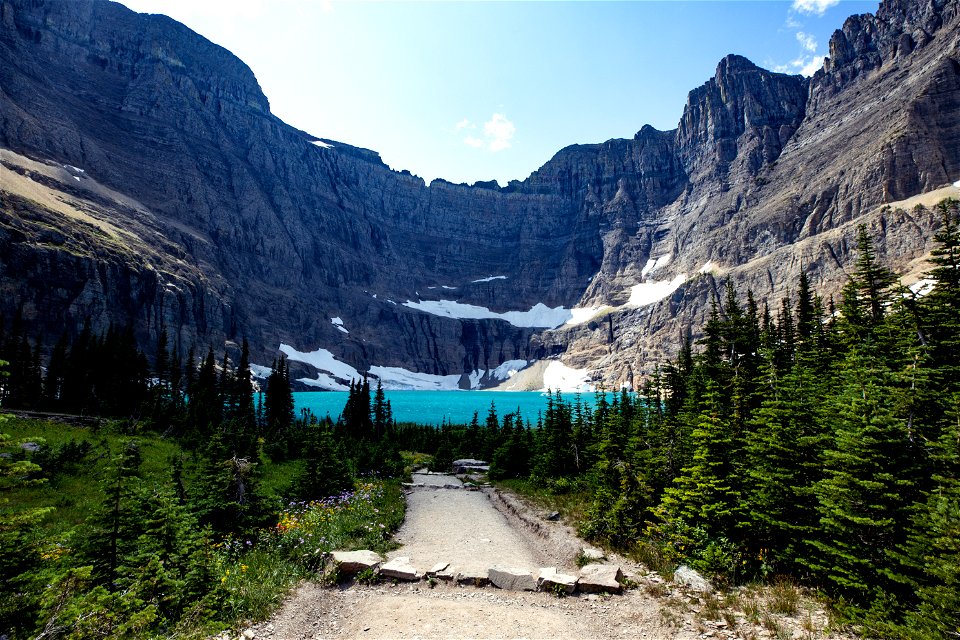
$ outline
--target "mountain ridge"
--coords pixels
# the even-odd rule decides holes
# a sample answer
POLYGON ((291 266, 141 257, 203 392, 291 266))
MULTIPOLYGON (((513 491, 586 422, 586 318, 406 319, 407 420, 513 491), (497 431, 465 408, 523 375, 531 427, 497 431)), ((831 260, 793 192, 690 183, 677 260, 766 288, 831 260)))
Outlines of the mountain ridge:
MULTIPOLYGON (((885 1, 874 15, 850 17, 831 39, 831 59, 811 79, 765 71, 742 56, 725 56, 713 77, 690 93, 677 129, 663 132, 644 125, 633 138, 565 147, 523 181, 458 185, 390 170, 375 152, 317 138, 277 120, 247 65, 170 19, 145 18, 118 5, 92 0, 70 3, 5 0, 0 4, 0 114, 0 164, 26 173, 22 157, 85 169, 83 173, 46 179, 50 192, 80 201, 99 219, 123 229, 151 229, 171 244, 160 270, 93 250, 86 262, 37 240, 47 232, 4 197, 1 243, 19 257, 0 263, 6 316, 19 312, 49 335, 62 317, 76 330, 88 316, 96 327, 134 321, 143 344, 150 344, 163 325, 178 344, 232 344, 247 335, 259 360, 267 363, 282 342, 305 352, 325 348, 360 371, 379 365, 444 376, 491 370, 506 360, 533 360, 562 355, 569 366, 596 370, 595 381, 615 385, 647 372, 676 347, 681 328, 701 322, 718 277, 786 246, 860 218, 882 204, 951 184, 960 174, 956 0, 885 1), (455 319, 415 310, 405 301, 454 301, 506 313, 534 308, 615 307, 610 320, 546 329, 515 326, 501 320, 455 319), (661 303, 624 308, 637 286, 684 275, 686 281, 661 303), (93 181, 137 202, 135 223, 129 210, 82 190, 93 181), (62 286, 37 290, 28 263, 62 286), (209 59, 226 72, 219 83, 201 68, 209 59), (890 132, 883 145, 863 132, 890 132), (347 320, 346 334, 329 321, 334 316, 347 320), (905 96, 905 79, 921 91, 905 96), (861 154, 841 147, 857 140, 861 154), (142 24, 148 36, 130 36, 142 24)), ((890 242, 904 264, 923 253, 933 220, 909 223, 902 215, 877 234, 881 252, 901 227, 905 238, 890 242)), ((798 274, 785 268, 737 275, 737 286, 756 286, 758 294, 783 294, 798 274)), ((834 266, 819 258, 803 266, 828 294, 850 253, 846 238, 823 253, 841 256, 834 266)), ((304 363, 304 378, 316 372, 304 363)))

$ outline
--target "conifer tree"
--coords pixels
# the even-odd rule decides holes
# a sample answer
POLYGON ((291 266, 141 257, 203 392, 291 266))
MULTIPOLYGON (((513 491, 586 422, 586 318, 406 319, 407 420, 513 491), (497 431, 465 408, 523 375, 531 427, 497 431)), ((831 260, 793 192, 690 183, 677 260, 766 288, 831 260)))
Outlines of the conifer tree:
POLYGON ((303 468, 296 480, 294 486, 295 495, 302 500, 311 500, 334 495, 352 485, 351 477, 342 452, 333 439, 333 434, 325 424, 309 425, 303 456, 303 468))
POLYGON ((117 571, 122 556, 130 552, 140 532, 140 521, 135 498, 141 472, 142 457, 139 446, 134 440, 123 444, 123 450, 113 459, 113 466, 105 480, 104 488, 105 498, 98 511, 93 518, 94 527, 88 541, 86 556, 92 564, 99 583, 114 586, 118 576, 117 571))
POLYGON ((819 553, 801 561, 831 584, 835 593, 860 606, 870 606, 883 600, 886 593, 895 593, 896 586, 887 577, 890 566, 889 553, 903 543, 902 523, 906 521, 913 488, 907 429, 895 412, 896 390, 879 361, 855 349, 848 357, 842 375, 840 390, 829 409, 838 419, 834 444, 824 455, 824 479, 817 483, 815 490, 820 501, 821 529, 811 542, 819 553))

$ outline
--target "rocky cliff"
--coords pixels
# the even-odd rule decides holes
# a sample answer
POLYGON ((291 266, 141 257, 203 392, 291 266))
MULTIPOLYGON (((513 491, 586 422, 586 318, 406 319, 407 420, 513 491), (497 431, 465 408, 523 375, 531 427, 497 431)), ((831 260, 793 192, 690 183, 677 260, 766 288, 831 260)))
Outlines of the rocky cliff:
POLYGON ((132 321, 145 345, 164 326, 182 346, 233 343, 246 335, 259 362, 269 362, 280 344, 303 363, 303 376, 326 386, 368 370, 394 385, 468 386, 491 383, 524 363, 558 356, 590 379, 617 385, 643 373, 675 347, 681 327, 698 325, 721 278, 761 296, 783 296, 804 268, 825 294, 840 286, 856 224, 867 223, 892 266, 916 272, 935 222, 927 212, 885 205, 949 186, 960 176, 960 29, 957 0, 885 1, 875 15, 852 16, 830 41, 831 57, 812 79, 769 72, 736 55, 722 59, 713 78, 691 92, 677 130, 663 132, 644 126, 633 139, 567 147, 525 181, 467 186, 422 179, 386 168, 376 153, 308 135, 277 120, 250 70, 231 54, 166 17, 137 14, 105 0, 0 0, 0 304, 7 315, 19 312, 47 337, 89 321, 98 327, 132 321))

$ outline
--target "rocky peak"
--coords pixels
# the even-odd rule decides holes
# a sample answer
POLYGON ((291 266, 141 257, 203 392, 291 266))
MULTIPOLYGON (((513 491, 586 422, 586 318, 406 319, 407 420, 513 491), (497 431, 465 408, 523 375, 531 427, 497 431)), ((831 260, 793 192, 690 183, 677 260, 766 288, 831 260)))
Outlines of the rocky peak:
POLYGON ((719 63, 715 76, 690 93, 676 134, 677 148, 687 170, 693 176, 725 180, 735 161, 743 165, 751 176, 762 166, 775 160, 804 117, 807 93, 807 80, 803 77, 775 73, 760 68, 742 56, 728 55, 719 63))
POLYGON ((958 3, 954 0, 884 0, 875 14, 865 14, 852 16, 846 20, 842 28, 834 32, 830 42, 830 55, 825 64, 826 78, 818 77, 820 82, 838 89, 847 84, 864 71, 871 70, 896 57, 910 54, 916 48, 926 46, 945 23, 955 19, 958 13, 958 3))
POLYGON ((174 84, 192 84, 199 102, 209 107, 216 101, 226 101, 269 114, 269 103, 250 68, 230 52, 204 38, 167 16, 139 14, 118 3, 90 0, 72 0, 68 2, 31 2, 24 0, 0 0, 0 23, 15 27, 2 31, 8 45, 44 49, 55 55, 75 55, 86 63, 121 78, 132 87, 162 79, 173 79, 174 84), (11 34, 19 35, 18 42, 11 42, 11 34))

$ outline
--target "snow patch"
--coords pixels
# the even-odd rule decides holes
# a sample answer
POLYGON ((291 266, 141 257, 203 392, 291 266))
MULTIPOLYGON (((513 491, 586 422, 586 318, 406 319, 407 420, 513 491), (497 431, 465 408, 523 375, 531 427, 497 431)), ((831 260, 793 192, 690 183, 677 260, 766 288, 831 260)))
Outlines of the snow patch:
POLYGON ((631 294, 626 306, 633 306, 637 307, 649 305, 672 295, 686 280, 686 273, 677 275, 672 281, 657 281, 641 283, 631 287, 631 294))
POLYGON ((594 318, 598 313, 613 308, 608 305, 600 305, 602 306, 594 307, 574 308, 570 310, 571 317, 565 324, 569 326, 582 324, 594 318))
POLYGON ((453 290, 457 289, 457 287, 442 285, 441 288, 448 290, 453 290))
POLYGON ((271 367, 250 363, 249 367, 251 372, 254 377, 260 379, 267 379, 271 375, 272 371, 271 367))
MULTIPOLYGON (((362 378, 361 374, 354 368, 348 364, 338 360, 329 350, 321 349, 308 353, 298 351, 291 346, 281 343, 279 350, 286 355, 289 360, 308 364, 321 371, 326 372, 341 380, 349 381, 362 378)), ((321 374, 316 382, 325 383, 324 378, 330 378, 321 374)), ((311 386, 321 386, 321 384, 313 384, 302 379, 300 381, 311 386)))
POLYGON ((668 264, 672 258, 672 254, 667 254, 656 259, 649 259, 641 272, 641 277, 646 277, 647 274, 655 271, 668 264))
POLYGON ((484 374, 484 371, 480 370, 475 370, 469 374, 470 388, 473 389, 477 389, 484 374))
POLYGON ((312 142, 315 146, 322 148, 328 149, 333 148, 332 145, 331 145, 320 140, 316 140, 312 142))
POLYGON ((936 284, 935 280, 927 278, 924 278, 913 284, 908 287, 913 294, 917 296, 922 297, 930 293, 934 288, 936 284))
POLYGON ((299 378, 298 381, 308 386, 330 391, 348 391, 349 387, 337 381, 330 376, 324 373, 318 373, 316 379, 306 378, 299 378))
POLYGON ((346 334, 349 334, 349 332, 343 325, 343 320, 339 317, 331 317, 331 323, 340 331, 346 334))
POLYGON ((498 380, 502 381, 513 377, 516 373, 524 368, 528 365, 528 361, 519 359, 517 360, 508 360, 489 372, 490 376, 498 380))
POLYGON ((438 375, 414 372, 398 367, 388 367, 374 366, 369 369, 370 374, 380 379, 384 389, 389 390, 458 390, 461 376, 457 374, 447 375, 438 375))
POLYGON ((548 390, 566 392, 589 392, 594 391, 594 387, 587 382, 590 371, 586 369, 574 369, 557 360, 549 363, 543 374, 544 391, 548 390))
POLYGON ((562 325, 571 318, 571 312, 563 307, 550 308, 542 303, 537 303, 528 311, 494 312, 487 308, 448 300, 422 301, 415 302, 407 300, 403 305, 416 310, 440 316, 457 319, 502 319, 518 327, 556 328, 562 325))
POLYGON ((506 280, 508 276, 502 275, 492 276, 471 281, 473 283, 479 283, 490 282, 496 280, 506 280))
POLYGON ((960 180, 956 181, 958 182, 953 183, 953 186, 956 188, 960 189, 960 180))

